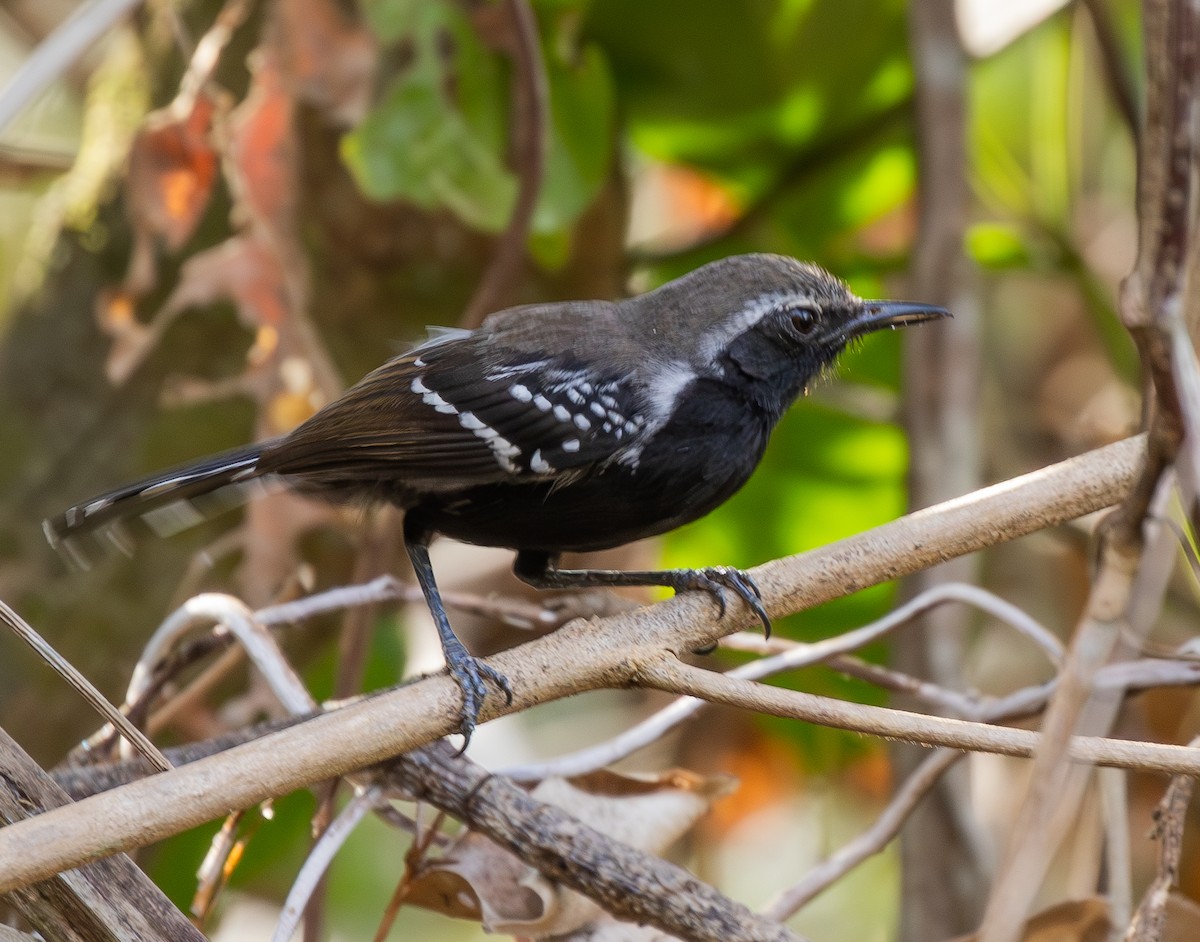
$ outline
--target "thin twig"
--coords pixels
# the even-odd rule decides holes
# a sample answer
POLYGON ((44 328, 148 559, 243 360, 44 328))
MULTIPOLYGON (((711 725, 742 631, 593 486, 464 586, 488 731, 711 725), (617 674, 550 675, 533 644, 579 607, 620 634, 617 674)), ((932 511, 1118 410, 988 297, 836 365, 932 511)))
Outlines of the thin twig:
POLYGON ((739 216, 722 231, 707 234, 691 244, 661 252, 634 247, 630 254, 631 262, 640 265, 654 265, 675 261, 688 256, 702 256, 712 253, 725 241, 751 234, 755 226, 767 219, 791 190, 804 182, 819 178, 823 171, 859 150, 869 151, 910 120, 913 102, 911 96, 907 95, 864 117, 860 122, 813 144, 789 159, 778 171, 774 179, 746 205, 739 216))
POLYGON ((73 665, 44 640, 15 610, 0 600, 0 619, 22 640, 31 648, 57 673, 82 695, 86 702, 111 724, 132 748, 160 771, 169 770, 172 766, 158 748, 73 665))
POLYGON ((1105 0, 1084 0, 1083 5, 1091 20, 1100 52, 1105 83, 1136 146, 1140 132, 1140 120, 1137 89, 1121 45, 1120 36, 1105 0))
POLYGON ((674 937, 699 942, 799 942, 800 936, 781 925, 756 914, 678 866, 607 837, 557 807, 537 801, 523 789, 455 754, 449 743, 441 742, 389 762, 389 777, 406 792, 453 815, 555 881, 588 896, 618 918, 655 926, 674 937))
POLYGON ((1114 926, 1128 925, 1132 908, 1132 857, 1129 835, 1129 812, 1127 776, 1123 771, 1114 769, 1097 769, 1097 782, 1105 830, 1105 867, 1108 903, 1111 921, 1114 926))
POLYGON ((314 844, 290 888, 272 937, 272 942, 285 942, 292 937, 307 907, 308 901, 322 880, 334 857, 366 814, 382 801, 382 789, 378 786, 371 786, 359 792, 328 825, 314 844))
MULTIPOLYGON (((381 602, 418 603, 424 599, 418 586, 405 584, 391 575, 382 575, 364 584, 333 588, 301 599, 264 608, 256 613, 257 620, 270 626, 304 621, 332 611, 381 602)), ((564 622, 562 615, 549 607, 517 599, 481 596, 476 594, 448 591, 441 594, 447 607, 468 613, 496 618, 515 627, 549 629, 561 626, 564 622)))
MULTIPOLYGON (((753 643, 760 652, 770 652, 773 656, 735 668, 727 676, 743 679, 757 680, 814 664, 827 662, 854 671, 857 665, 838 661, 839 656, 862 647, 909 623, 925 611, 951 601, 960 601, 979 606, 1035 641, 1053 663, 1060 663, 1062 646, 1046 629, 1015 607, 989 592, 959 583, 948 583, 936 586, 885 616, 860 628, 823 641, 805 643, 776 638, 769 640, 747 636, 738 647, 746 651, 753 643)), ((685 696, 635 726, 600 744, 541 763, 509 767, 499 771, 517 781, 534 781, 551 776, 575 776, 611 765, 654 742, 684 722, 706 705, 701 699, 685 696)), ((968 697, 938 688, 931 696, 961 714, 974 716, 978 711, 968 697)))
MULTIPOLYGON (((1043 737, 1036 732, 858 704, 760 684, 699 669, 663 657, 643 664, 636 678, 642 685, 780 717, 788 717, 827 726, 930 746, 936 745, 1024 758, 1031 757, 1043 737)), ((1200 774, 1200 749, 1078 735, 1068 743, 1063 753, 1070 762, 1184 774, 1200 774)))
MULTIPOLYGON (((1148 889, 1124 937, 1125 942, 1160 942, 1164 937, 1166 910, 1172 889, 1178 885, 1186 815, 1195 786, 1195 778, 1188 776, 1174 776, 1155 812, 1154 836, 1161 842, 1157 876, 1148 889)), ((1200 745, 1199 738, 1192 741, 1191 745, 1200 745)))
POLYGON ((219 624, 237 638, 276 696, 290 714, 310 713, 317 705, 299 677, 283 655, 265 624, 240 600, 232 596, 216 593, 205 593, 191 599, 165 620, 146 645, 142 655, 134 669, 126 695, 126 702, 138 702, 144 688, 152 679, 155 667, 178 642, 183 635, 201 625, 219 624))
POLYGON ((33 50, 0 91, 0 132, 25 109, 24 108, 64 73, 71 65, 138 4, 141 0, 90 0, 78 8, 33 50))
POLYGON ((966 754, 952 749, 943 748, 935 751, 925 758, 897 791, 885 810, 865 832, 846 844, 810 872, 799 882, 782 893, 763 910, 763 916, 782 922, 791 917, 810 901, 869 857, 879 852, 891 842, 922 799, 936 784, 944 773, 966 754))

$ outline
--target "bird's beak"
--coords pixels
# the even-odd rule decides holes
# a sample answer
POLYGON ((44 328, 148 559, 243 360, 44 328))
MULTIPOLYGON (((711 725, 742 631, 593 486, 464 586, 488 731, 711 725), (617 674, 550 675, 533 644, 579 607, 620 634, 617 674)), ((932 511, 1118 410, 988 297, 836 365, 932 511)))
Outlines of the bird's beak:
POLYGON ((887 328, 894 329, 927 321, 950 317, 950 312, 943 308, 926 304, 900 301, 868 301, 863 303, 861 311, 843 327, 848 338, 856 337, 887 328))

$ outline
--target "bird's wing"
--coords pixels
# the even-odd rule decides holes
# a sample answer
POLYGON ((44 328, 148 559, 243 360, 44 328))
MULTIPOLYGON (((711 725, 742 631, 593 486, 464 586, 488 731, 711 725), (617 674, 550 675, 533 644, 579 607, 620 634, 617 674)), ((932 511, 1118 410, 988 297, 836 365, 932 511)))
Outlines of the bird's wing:
POLYGON ((570 353, 551 357, 509 348, 498 336, 486 331, 442 336, 384 364, 263 454, 258 469, 332 485, 368 485, 381 481, 438 490, 513 479, 551 479, 611 460, 633 443, 642 422, 619 378, 584 370, 570 353))

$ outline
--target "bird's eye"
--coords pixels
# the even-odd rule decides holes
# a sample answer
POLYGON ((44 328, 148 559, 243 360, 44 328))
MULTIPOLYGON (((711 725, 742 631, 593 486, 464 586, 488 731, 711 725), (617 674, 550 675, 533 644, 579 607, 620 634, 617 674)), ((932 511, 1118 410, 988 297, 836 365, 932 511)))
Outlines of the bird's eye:
POLYGON ((816 312, 811 307, 797 307, 789 310, 788 315, 791 326, 798 334, 807 335, 814 331, 818 323, 816 312))

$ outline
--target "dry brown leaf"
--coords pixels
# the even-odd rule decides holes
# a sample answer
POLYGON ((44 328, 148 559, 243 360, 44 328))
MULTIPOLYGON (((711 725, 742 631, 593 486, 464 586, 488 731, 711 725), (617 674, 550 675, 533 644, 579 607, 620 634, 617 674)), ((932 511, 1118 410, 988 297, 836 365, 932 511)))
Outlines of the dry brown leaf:
POLYGON ((209 202, 216 179, 218 156, 212 138, 213 125, 227 108, 227 101, 215 92, 201 91, 194 94, 181 94, 170 106, 148 114, 130 148, 125 186, 126 208, 135 241, 122 291, 136 298, 147 293, 157 281, 157 255, 160 243, 171 251, 178 251, 191 237, 209 202))
MULTIPOLYGON (((1060 903, 1045 909, 1028 920, 1020 937, 1021 942, 1106 942, 1113 928, 1110 920, 1107 900, 1102 897, 1093 897, 1086 899, 1060 903)), ((978 933, 957 938, 952 942, 977 942, 978 933)))
POLYGON ((185 309, 227 299, 234 303, 244 324, 255 331, 262 325, 278 326, 286 319, 289 307, 285 279, 285 267, 272 244, 253 236, 236 236, 188 260, 182 267, 180 281, 164 306, 164 312, 175 314, 185 309))
POLYGON ((294 225, 297 196, 296 151, 293 99, 284 84, 278 62, 268 47, 261 47, 250 57, 253 76, 250 91, 234 111, 230 120, 230 140, 226 156, 226 175, 236 200, 235 214, 251 227, 264 227, 270 232, 290 238, 294 225))
POLYGON ((215 94, 201 91, 188 102, 178 100, 170 106, 148 115, 131 148, 126 193, 131 221, 137 232, 157 235, 173 252, 181 248, 193 232, 209 200, 216 177, 218 158, 211 135, 213 125, 224 104, 215 94))
POLYGON ((333 124, 343 127, 353 126, 363 118, 370 102, 378 59, 377 44, 371 32, 348 16, 336 0, 282 0, 275 6, 279 28, 280 67, 286 83, 296 98, 314 106, 333 124))
MULTIPOLYGON (((661 936, 629 936, 627 926, 612 919, 592 900, 556 884, 482 836, 468 831, 437 859, 412 878, 408 901, 449 915, 480 920, 489 931, 533 939, 567 935, 589 926, 588 939, 643 941, 661 936)), ((727 777, 705 778, 683 770, 673 770, 657 776, 633 776, 604 771, 569 780, 549 778, 531 792, 535 798, 565 810, 583 822, 613 838, 650 853, 661 853, 683 835, 734 783, 727 777)))
POLYGON ((249 355, 261 362, 277 348, 278 326, 287 316, 289 308, 284 265, 273 245, 254 236, 237 236, 192 257, 182 266, 179 282, 163 306, 148 325, 142 325, 133 315, 135 298, 124 288, 101 293, 95 310, 100 326, 113 340, 106 362, 106 374, 115 385, 123 382, 153 347, 173 320, 184 310, 226 299, 233 302, 243 323, 256 331, 256 344, 249 355))

